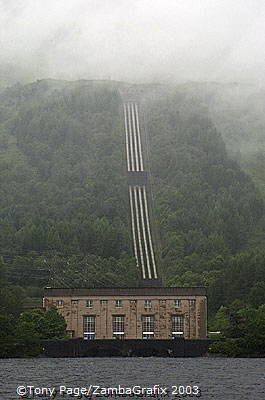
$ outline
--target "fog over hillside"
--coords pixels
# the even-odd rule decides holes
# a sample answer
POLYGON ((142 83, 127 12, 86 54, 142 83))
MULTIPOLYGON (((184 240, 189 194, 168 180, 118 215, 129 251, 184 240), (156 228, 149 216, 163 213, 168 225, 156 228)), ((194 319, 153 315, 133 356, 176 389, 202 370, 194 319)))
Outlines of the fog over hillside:
MULTIPOLYGON (((5 269, 8 284, 22 287, 28 297, 41 297, 43 285, 66 286, 99 285, 134 286, 137 278, 137 270, 132 255, 126 171, 124 125, 121 112, 119 91, 125 84, 112 81, 65 81, 48 79, 24 85, 17 84, 0 92, 0 261, 5 269)), ((265 191, 264 150, 246 158, 242 152, 242 165, 230 158, 234 143, 245 145, 241 127, 249 120, 249 132, 256 130, 250 113, 240 112, 240 118, 225 99, 239 90, 235 85, 193 84, 177 85, 141 85, 142 98, 141 107, 145 115, 144 122, 149 138, 150 166, 154 199, 154 217, 160 233, 161 257, 160 273, 164 282, 170 286, 208 286, 210 310, 212 314, 222 305, 230 304, 237 299, 257 305, 263 304, 265 279, 264 273, 265 191), (217 130, 209 117, 212 111, 208 105, 214 106, 217 117, 223 111, 224 129, 233 125, 233 136, 229 136, 229 130, 217 130), (257 302, 256 290, 262 292, 257 302)), ((253 137, 260 141, 262 136, 258 129, 253 137)))
POLYGON ((265 3, 261 0, 237 0, 233 2, 226 0, 114 0, 45 0, 1 0, 0 5, 0 83, 3 85, 21 81, 25 82, 43 78, 76 79, 107 78, 137 82, 168 81, 238 81, 263 83, 265 78, 264 67, 264 27, 265 3))

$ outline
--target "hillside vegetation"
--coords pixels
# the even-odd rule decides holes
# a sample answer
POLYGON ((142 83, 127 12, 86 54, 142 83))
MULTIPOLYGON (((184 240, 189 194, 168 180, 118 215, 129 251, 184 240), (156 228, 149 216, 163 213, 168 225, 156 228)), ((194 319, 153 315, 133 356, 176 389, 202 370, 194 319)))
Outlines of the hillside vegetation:
MULTIPOLYGON (((124 131, 120 98, 118 92, 119 83, 69 82, 46 80, 23 86, 17 85, 0 92, 0 233, 3 285, 11 285, 28 297, 40 297, 43 286, 135 285, 138 278, 131 247, 125 155, 124 131)), ((149 152, 156 221, 160 235, 162 261, 159 271, 166 285, 208 285, 210 310, 214 313, 221 305, 226 306, 237 300, 256 307, 265 302, 264 198, 262 192, 246 169, 228 153, 221 132, 216 130, 209 107, 201 102, 198 87, 198 98, 182 87, 149 95, 147 87, 143 104, 145 124, 149 139, 149 152)))

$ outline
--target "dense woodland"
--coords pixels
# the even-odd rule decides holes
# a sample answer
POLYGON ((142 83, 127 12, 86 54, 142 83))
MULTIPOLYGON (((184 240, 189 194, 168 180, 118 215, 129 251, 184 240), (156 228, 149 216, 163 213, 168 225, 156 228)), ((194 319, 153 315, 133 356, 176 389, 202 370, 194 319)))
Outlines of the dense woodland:
MULTIPOLYGON (((124 131, 118 83, 72 82, 45 80, 23 86, 19 84, 0 91, 0 242, 1 260, 0 267, 2 315, 23 299, 41 297, 43 286, 128 286, 137 284, 138 274, 132 254, 126 173, 124 131)), ((144 87, 142 108, 147 136, 154 203, 154 212, 161 255, 160 275, 167 286, 208 286, 209 310, 212 317, 221 306, 228 307, 236 301, 242 305, 256 308, 265 303, 265 142, 262 116, 257 122, 258 112, 261 108, 261 94, 251 95, 247 92, 248 102, 233 102, 233 97, 226 94, 233 89, 191 84, 173 88, 144 87)))

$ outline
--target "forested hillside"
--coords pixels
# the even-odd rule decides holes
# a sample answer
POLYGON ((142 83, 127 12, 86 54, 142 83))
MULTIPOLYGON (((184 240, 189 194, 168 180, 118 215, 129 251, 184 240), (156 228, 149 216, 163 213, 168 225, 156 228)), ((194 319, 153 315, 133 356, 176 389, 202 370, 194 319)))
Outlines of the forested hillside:
POLYGON ((7 271, 10 282, 20 285, 36 286, 46 284, 52 277, 57 279, 49 284, 63 285, 102 284, 122 283, 133 280, 132 276, 124 273, 132 263, 130 259, 130 240, 128 230, 129 217, 125 169, 124 138, 123 127, 119 112, 120 102, 116 91, 103 87, 96 87, 79 84, 68 85, 62 82, 44 81, 24 87, 17 86, 2 93, 1 122, 1 225, 1 246, 5 261, 8 265, 7 271))
POLYGON ((151 167, 155 197, 156 213, 161 234, 163 269, 167 282, 173 285, 205 285, 209 287, 210 301, 210 311, 221 305, 239 299, 247 302, 254 292, 261 291, 257 287, 264 281, 265 273, 264 262, 265 258, 264 243, 264 200, 249 176, 242 170, 237 162, 228 157, 224 141, 209 117, 209 112, 204 112, 204 107, 197 101, 183 101, 183 94, 176 91, 147 105, 147 125, 150 138, 151 167))
MULTIPOLYGON (((25 288, 25 296, 36 297, 41 296, 41 287, 48 285, 64 286, 121 285, 134 285, 138 278, 131 250, 129 215, 124 144, 124 131, 118 83, 69 82, 46 80, 23 86, 17 85, 0 92, 0 233, 3 283, 25 288)), ((202 102, 200 88, 190 90, 176 87, 169 89, 143 92, 145 124, 149 139, 149 153, 157 228, 160 233, 162 260, 160 272, 166 285, 207 285, 209 289, 209 303, 211 312, 236 300, 256 306, 265 302, 264 198, 262 193, 244 167, 228 153, 224 141, 230 150, 228 140, 218 125, 209 104, 202 102)))
POLYGON ((178 88, 186 102, 194 105, 199 104, 203 107, 204 113, 207 113, 222 136, 225 142, 229 155, 236 159, 244 171, 250 175, 260 190, 265 194, 265 133, 265 91, 264 86, 256 84, 238 83, 237 82, 224 84, 218 83, 194 83, 183 84, 178 88))

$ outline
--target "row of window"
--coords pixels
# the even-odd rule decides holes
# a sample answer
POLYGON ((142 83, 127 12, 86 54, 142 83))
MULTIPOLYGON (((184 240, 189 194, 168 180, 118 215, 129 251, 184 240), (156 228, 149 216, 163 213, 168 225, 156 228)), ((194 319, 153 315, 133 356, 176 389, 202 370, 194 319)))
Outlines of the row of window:
MULTIPOLYGON (((151 309, 152 307, 152 300, 145 300, 144 303, 144 307, 147 309, 151 309)), ((182 302, 181 300, 177 299, 175 300, 173 300, 174 307, 177 308, 181 308, 182 302)), ((115 300, 115 307, 118 308, 122 308, 123 304, 123 301, 121 300, 115 300)), ((93 300, 86 300, 86 307, 91 308, 93 308, 93 300)), ((58 300, 57 299, 56 304, 58 307, 62 307, 64 304, 63 300, 58 300)), ((195 299, 193 299, 188 301, 190 305, 195 305, 195 299)), ((107 303, 108 300, 101 300, 101 304, 107 303)), ((136 303, 136 300, 132 300, 132 301, 136 303)), ((160 300, 163 301, 165 300, 160 300)))
MULTIPOLYGON (((155 337, 155 320, 154 315, 143 315, 142 318, 142 339, 151 339, 155 337)), ((83 323, 83 334, 84 339, 96 339, 96 316, 91 315, 89 316, 84 316, 83 323)), ((113 338, 117 338, 121 339, 125 338, 125 315, 113 315, 112 320, 113 338)), ((171 320, 172 330, 172 337, 183 336, 184 332, 184 315, 173 315, 171 320)))

